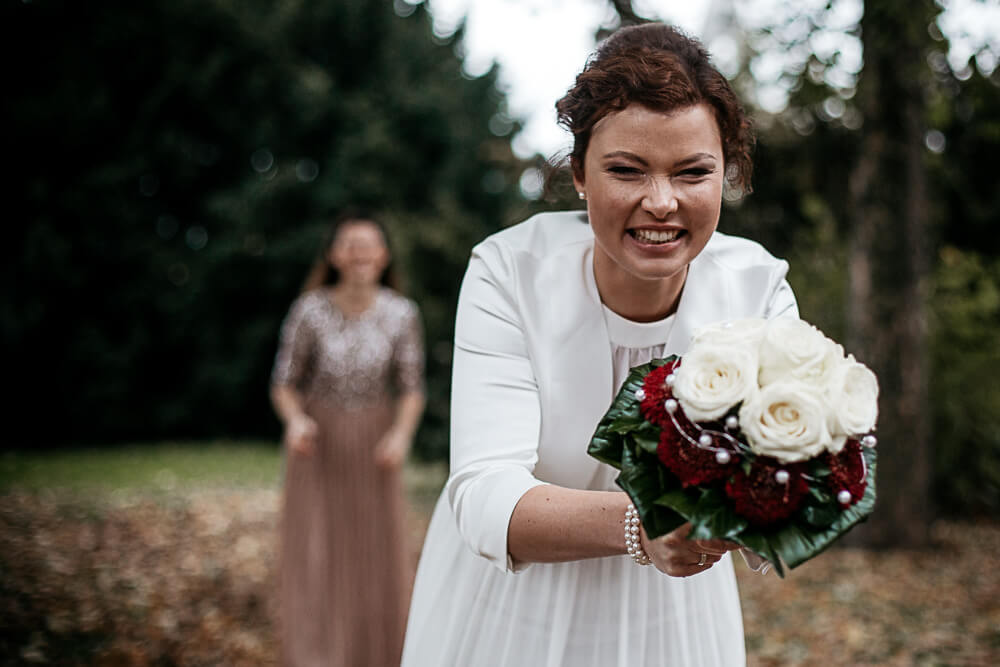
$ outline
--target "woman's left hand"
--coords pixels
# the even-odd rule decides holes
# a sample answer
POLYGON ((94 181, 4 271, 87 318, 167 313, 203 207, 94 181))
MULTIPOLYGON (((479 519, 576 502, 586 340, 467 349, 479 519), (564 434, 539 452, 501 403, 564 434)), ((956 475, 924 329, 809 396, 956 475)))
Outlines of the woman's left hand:
POLYGON ((641 529, 641 542, 643 548, 657 569, 671 576, 684 577, 700 573, 710 568, 721 559, 726 552, 741 548, 738 544, 723 540, 689 540, 687 537, 692 528, 691 523, 686 523, 673 531, 654 540, 649 539, 644 529, 641 529))
POLYGON ((375 462, 378 467, 383 468, 393 468, 398 467, 402 464, 406 457, 410 448, 410 437, 403 432, 391 428, 382 438, 376 446, 375 451, 375 462))

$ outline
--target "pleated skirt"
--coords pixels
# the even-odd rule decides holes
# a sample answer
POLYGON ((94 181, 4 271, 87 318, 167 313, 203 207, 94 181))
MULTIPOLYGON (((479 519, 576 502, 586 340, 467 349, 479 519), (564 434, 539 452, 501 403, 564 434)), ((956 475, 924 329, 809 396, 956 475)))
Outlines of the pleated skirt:
POLYGON ((627 556, 600 558, 564 563, 534 564, 517 573, 505 572, 473 553, 458 534, 445 493, 439 501, 427 533, 415 583, 403 658, 403 667, 739 667, 746 664, 741 610, 732 562, 728 554, 711 569, 687 578, 668 577, 651 566, 638 566, 627 556))

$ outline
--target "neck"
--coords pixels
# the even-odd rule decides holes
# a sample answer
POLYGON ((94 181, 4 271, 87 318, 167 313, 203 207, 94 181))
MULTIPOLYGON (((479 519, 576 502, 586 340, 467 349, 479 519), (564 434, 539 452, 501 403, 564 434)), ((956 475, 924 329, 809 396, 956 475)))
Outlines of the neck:
POLYGON ((680 274, 657 279, 642 279, 625 272, 609 258, 595 252, 594 261, 594 272, 598 290, 603 303, 614 312, 627 319, 637 322, 653 322, 665 318, 676 311, 687 274, 687 266, 680 274))
POLYGON ((332 291, 334 300, 345 312, 354 313, 362 312, 372 305, 380 287, 379 283, 363 284, 340 282, 333 286, 332 291))

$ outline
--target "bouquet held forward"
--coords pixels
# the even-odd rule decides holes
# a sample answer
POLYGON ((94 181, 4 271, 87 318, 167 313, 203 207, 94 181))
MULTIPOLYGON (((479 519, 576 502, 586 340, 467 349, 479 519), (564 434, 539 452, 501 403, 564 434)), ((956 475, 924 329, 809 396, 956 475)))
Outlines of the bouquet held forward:
POLYGON ((693 524, 689 539, 726 539, 746 547, 771 563, 781 577, 784 564, 792 568, 815 556, 873 511, 875 501, 876 441, 873 432, 877 418, 878 383, 875 374, 814 327, 800 319, 748 319, 716 324, 697 330, 684 357, 673 356, 633 368, 615 400, 597 428, 588 449, 590 455, 621 470, 616 482, 630 495, 648 537, 656 539, 686 522, 693 524))

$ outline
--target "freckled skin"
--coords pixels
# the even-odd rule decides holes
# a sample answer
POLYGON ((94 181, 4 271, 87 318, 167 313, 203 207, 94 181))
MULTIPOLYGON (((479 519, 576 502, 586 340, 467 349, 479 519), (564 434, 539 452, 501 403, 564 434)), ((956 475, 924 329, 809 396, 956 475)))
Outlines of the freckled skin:
POLYGON ((676 308, 690 262, 703 250, 719 222, 725 166, 720 132, 712 108, 702 104, 665 113, 634 104, 617 113, 609 114, 595 125, 582 167, 573 178, 578 190, 586 193, 588 212, 595 236, 594 272, 602 299, 611 309, 632 320, 649 321, 664 317, 676 308), (676 240, 658 244, 635 238, 635 230, 680 231, 676 240))

